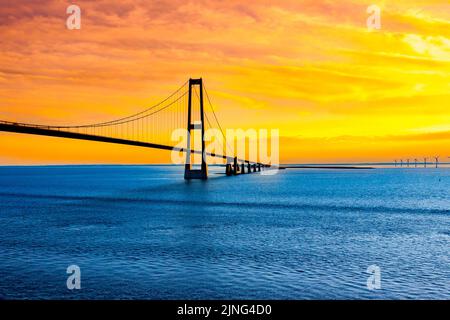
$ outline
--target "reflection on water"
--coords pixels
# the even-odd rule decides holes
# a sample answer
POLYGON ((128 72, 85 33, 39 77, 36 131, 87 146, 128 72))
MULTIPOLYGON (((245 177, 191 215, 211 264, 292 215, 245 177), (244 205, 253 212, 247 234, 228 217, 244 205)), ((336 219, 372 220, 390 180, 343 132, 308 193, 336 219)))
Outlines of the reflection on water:
POLYGON ((0 167, 0 296, 4 298, 181 299, 239 298, 246 299, 425 298, 450 298, 450 169, 412 169, 340 170, 283 170, 276 176, 249 175, 229 177, 211 172, 211 180, 184 182, 181 168, 168 166, 65 166, 59 167, 0 167), (82 273, 81 290, 69 291, 66 287, 66 268, 72 264, 79 265, 82 273), (382 273, 382 289, 374 292, 367 289, 367 266, 378 265, 382 273))

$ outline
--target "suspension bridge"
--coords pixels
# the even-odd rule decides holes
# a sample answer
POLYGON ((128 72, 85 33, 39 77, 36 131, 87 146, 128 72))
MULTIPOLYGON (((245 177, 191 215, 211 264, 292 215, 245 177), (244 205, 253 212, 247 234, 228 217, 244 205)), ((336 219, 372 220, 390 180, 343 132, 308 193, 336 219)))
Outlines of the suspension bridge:
POLYGON ((14 122, 0 120, 0 131, 17 133, 56 137, 100 142, 134 146, 180 152, 185 154, 185 163, 184 178, 188 180, 195 179, 208 179, 207 157, 218 158, 224 162, 226 174, 230 176, 245 173, 257 172, 271 166, 257 161, 244 158, 238 158, 235 153, 231 154, 225 152, 225 146, 229 144, 223 130, 204 85, 203 79, 190 79, 165 99, 137 113, 110 121, 80 125, 58 126, 14 122), (221 146, 222 152, 206 152, 205 129, 215 129, 219 131, 223 139, 221 146), (173 131, 180 128, 187 128, 186 146, 173 145, 172 136, 173 131), (199 131, 201 135, 201 149, 192 148, 194 134, 199 131), (194 170, 193 155, 201 155, 201 163, 194 170))

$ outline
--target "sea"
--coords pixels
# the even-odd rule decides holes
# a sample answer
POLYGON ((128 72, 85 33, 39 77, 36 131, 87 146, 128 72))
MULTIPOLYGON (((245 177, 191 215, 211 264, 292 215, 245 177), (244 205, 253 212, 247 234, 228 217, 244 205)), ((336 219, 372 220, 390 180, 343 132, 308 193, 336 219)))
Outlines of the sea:
POLYGON ((450 299, 450 168, 382 168, 353 170, 335 169, 291 169, 226 177, 222 167, 210 167, 208 181, 184 181, 182 166, 134 166, 91 165, 85 166, 0 166, 0 299, 293 299, 450 299), (79 289, 70 287, 73 267, 78 268, 79 289))

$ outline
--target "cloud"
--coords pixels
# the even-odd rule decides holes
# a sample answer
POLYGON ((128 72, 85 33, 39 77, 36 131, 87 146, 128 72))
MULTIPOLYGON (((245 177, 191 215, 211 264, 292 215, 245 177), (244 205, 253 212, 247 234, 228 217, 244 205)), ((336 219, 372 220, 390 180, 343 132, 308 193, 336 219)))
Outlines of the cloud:
POLYGON ((436 37, 430 36, 425 37, 418 35, 408 34, 404 37, 403 41, 410 45, 413 49, 413 50, 421 55, 430 57, 437 60, 450 62, 450 39, 440 36, 436 37))
MULTIPOLYGON (((382 7, 382 30, 369 33, 366 28, 368 2, 355 0, 333 1, 303 0, 259 1, 165 0, 159 1, 137 0, 110 1, 102 0, 81 0, 76 2, 82 9, 82 29, 71 31, 65 28, 67 0, 13 1, 0 0, 0 109, 5 116, 15 120, 75 124, 134 113, 149 103, 159 101, 189 77, 203 76, 225 127, 277 127, 286 135, 303 134, 308 137, 334 137, 353 136, 380 137, 379 150, 386 136, 393 136, 419 128, 448 124, 449 86, 450 80, 448 3, 444 1, 384 1, 382 7)), ((361 148, 360 144, 352 146, 351 154, 357 155, 361 148)), ((437 141, 432 135, 419 141, 437 141)))

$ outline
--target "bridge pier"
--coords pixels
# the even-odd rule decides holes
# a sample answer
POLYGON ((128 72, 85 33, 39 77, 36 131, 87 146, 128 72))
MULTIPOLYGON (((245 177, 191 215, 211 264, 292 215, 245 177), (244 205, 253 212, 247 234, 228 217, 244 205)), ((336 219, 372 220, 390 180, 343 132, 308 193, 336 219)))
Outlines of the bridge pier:
POLYGON ((241 174, 244 174, 245 172, 245 162, 242 162, 241 167, 241 174))
POLYGON ((257 166, 257 171, 260 172, 261 172, 261 165, 259 162, 257 166))
POLYGON ((247 163, 248 170, 247 168, 247 173, 250 174, 251 172, 251 165, 249 161, 247 163))
POLYGON ((226 163, 226 175, 228 176, 232 176, 233 172, 232 173, 233 169, 232 171, 232 165, 228 163, 227 165, 226 163))

